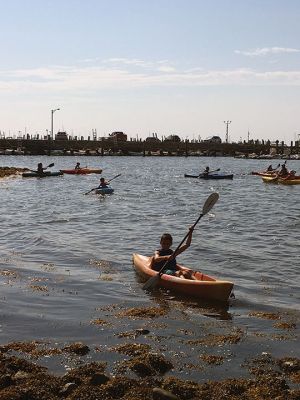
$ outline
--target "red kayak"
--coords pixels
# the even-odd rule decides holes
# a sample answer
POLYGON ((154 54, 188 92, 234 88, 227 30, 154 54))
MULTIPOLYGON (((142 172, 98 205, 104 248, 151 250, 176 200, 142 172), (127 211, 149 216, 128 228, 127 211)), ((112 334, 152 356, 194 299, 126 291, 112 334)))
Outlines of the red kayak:
POLYGON ((71 174, 75 175, 76 174, 80 175, 96 173, 94 174, 100 174, 102 173, 102 169, 97 169, 83 168, 79 168, 79 169, 61 170, 59 170, 65 174, 71 174))

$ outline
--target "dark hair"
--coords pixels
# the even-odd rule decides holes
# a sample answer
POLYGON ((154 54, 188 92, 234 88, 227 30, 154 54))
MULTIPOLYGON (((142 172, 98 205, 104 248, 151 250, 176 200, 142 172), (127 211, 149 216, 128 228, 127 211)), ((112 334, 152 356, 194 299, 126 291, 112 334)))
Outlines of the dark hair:
POLYGON ((104 181, 106 180, 102 177, 101 176, 100 181, 104 181))
POLYGON ((168 233, 164 233, 161 237, 160 242, 162 242, 164 240, 169 240, 171 243, 172 245, 173 240, 171 234, 168 233))

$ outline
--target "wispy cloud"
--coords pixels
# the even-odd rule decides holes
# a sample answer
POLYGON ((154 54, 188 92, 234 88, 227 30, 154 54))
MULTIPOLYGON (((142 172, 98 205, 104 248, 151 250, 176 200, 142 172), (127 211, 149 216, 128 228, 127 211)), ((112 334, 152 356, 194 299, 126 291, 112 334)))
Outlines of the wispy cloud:
POLYGON ((99 66, 54 66, 47 68, 21 69, 6 71, 0 70, 0 88, 2 94, 6 93, 18 95, 27 92, 42 94, 50 93, 64 96, 69 94, 81 96, 98 96, 101 90, 125 90, 135 88, 164 87, 224 86, 229 85, 244 86, 249 85, 281 85, 300 86, 300 70, 292 71, 258 71, 250 69, 215 70, 203 70, 199 68, 179 71, 168 65, 153 63, 152 69, 136 72, 129 63, 117 68, 103 65, 99 66))
POLYGON ((251 57, 261 56, 265 56, 270 54, 274 54, 279 55, 277 54, 295 53, 299 53, 300 51, 299 49, 292 48, 276 47, 265 47, 263 48, 258 48, 251 50, 245 51, 239 50, 235 50, 235 53, 238 54, 251 57))

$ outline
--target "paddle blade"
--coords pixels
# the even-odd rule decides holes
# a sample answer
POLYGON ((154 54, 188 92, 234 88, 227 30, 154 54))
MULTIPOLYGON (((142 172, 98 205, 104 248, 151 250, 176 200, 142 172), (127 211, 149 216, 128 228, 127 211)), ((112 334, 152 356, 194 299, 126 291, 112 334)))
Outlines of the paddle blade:
POLYGON ((216 193, 212 193, 207 199, 203 206, 202 213, 202 215, 204 215, 208 213, 213 207, 218 200, 219 198, 219 194, 215 192, 216 193))
POLYGON ((152 277, 144 284, 143 289, 144 290, 148 290, 152 288, 157 285, 157 284, 160 279, 160 275, 158 274, 152 277))
POLYGON ((47 168, 50 168, 54 166, 54 163, 52 163, 48 165, 47 168))

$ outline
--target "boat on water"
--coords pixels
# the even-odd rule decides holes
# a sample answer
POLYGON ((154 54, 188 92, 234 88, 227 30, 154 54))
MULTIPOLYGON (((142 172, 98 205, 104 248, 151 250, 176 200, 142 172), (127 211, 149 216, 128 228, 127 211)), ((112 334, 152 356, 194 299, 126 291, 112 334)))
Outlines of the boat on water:
POLYGON ((190 178, 207 179, 233 179, 233 174, 229 174, 221 173, 218 174, 214 173, 210 173, 208 174, 202 174, 198 175, 184 174, 185 177, 190 178))
POLYGON ((278 184, 278 183, 286 185, 295 185, 300 184, 300 176, 293 175, 289 175, 286 177, 281 177, 277 175, 275 176, 262 176, 262 179, 264 183, 273 183, 278 184))
POLYGON ((111 194, 114 192, 114 189, 109 187, 103 187, 105 188, 101 188, 95 189, 95 193, 98 194, 104 195, 111 194))
POLYGON ((251 175, 262 176, 269 176, 273 177, 278 175, 277 174, 276 172, 274 173, 275 172, 265 171, 253 171, 252 170, 251 175))
MULTIPOLYGON (((163 273, 158 281, 158 286, 180 293, 194 297, 220 301, 227 301, 231 293, 234 286, 232 282, 228 281, 219 280, 197 271, 193 275, 196 280, 184 279, 163 273)), ((134 253, 133 256, 133 264, 137 273, 144 279, 149 279, 159 273, 151 268, 153 257, 149 257, 134 253)), ((178 269, 191 271, 191 269, 177 264, 178 269)))
POLYGON ((22 177, 26 178, 29 177, 34 177, 41 178, 53 176, 59 176, 63 175, 63 172, 59 171, 44 171, 43 173, 39 173, 32 171, 28 171, 30 172, 26 172, 22 173, 22 177))
POLYGON ((102 173, 102 169, 84 168, 81 168, 77 169, 67 169, 59 170, 65 174, 79 175, 92 174, 100 174, 102 173))

